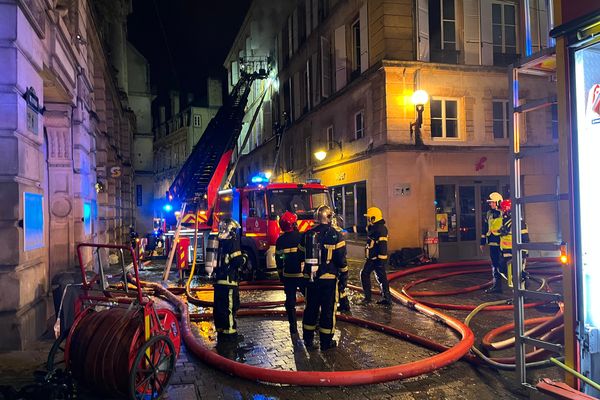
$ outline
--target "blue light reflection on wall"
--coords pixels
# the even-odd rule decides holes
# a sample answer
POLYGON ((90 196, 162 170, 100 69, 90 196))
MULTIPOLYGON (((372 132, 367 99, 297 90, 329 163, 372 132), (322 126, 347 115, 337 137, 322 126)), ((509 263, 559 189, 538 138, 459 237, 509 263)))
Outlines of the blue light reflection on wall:
POLYGON ((43 247, 44 245, 44 228, 43 205, 43 195, 34 193, 24 192, 24 216, 23 220, 24 236, 24 250, 28 251, 43 247))
POLYGON ((92 208, 90 203, 88 202, 84 202, 83 207, 84 232, 86 235, 90 235, 92 230, 92 223, 91 225, 92 217, 92 208))

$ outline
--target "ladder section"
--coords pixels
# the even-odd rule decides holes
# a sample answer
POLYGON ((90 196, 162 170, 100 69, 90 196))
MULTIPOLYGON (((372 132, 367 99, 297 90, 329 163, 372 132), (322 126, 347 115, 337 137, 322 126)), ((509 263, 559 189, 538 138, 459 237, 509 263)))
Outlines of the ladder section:
MULTIPOLYGON (((524 195, 523 188, 521 162, 524 158, 545 153, 558 152, 558 145, 521 147, 524 134, 521 130, 523 116, 529 112, 549 107, 557 103, 556 96, 530 100, 525 103, 521 102, 519 90, 520 78, 525 75, 545 76, 552 77, 555 73, 555 62, 556 58, 553 47, 526 58, 508 70, 510 96, 509 107, 510 124, 509 128, 511 173, 512 219, 512 280, 514 291, 514 300, 515 342, 517 378, 521 385, 529 386, 527 380, 526 345, 531 345, 549 350, 562 356, 564 346, 540 340, 526 335, 524 323, 525 318, 524 311, 525 299, 543 299, 547 301, 562 301, 562 296, 555 294, 531 291, 526 289, 524 284, 521 280, 521 275, 524 269, 524 259, 522 250, 553 251, 560 251, 561 242, 536 242, 522 243, 521 232, 525 205, 535 203, 555 203, 558 211, 560 201, 569 199, 567 194, 561 194, 557 183, 555 193, 528 195, 524 195)), ((558 230, 560 235, 560 224, 558 230)))
POLYGON ((193 204, 201 203, 209 208, 223 179, 242 128, 242 124, 249 95, 251 91, 253 82, 258 79, 266 79, 268 75, 268 61, 265 61, 258 70, 251 72, 249 67, 256 64, 247 62, 245 70, 224 104, 210 122, 188 158, 181 168, 169 190, 170 195, 177 201, 193 204))

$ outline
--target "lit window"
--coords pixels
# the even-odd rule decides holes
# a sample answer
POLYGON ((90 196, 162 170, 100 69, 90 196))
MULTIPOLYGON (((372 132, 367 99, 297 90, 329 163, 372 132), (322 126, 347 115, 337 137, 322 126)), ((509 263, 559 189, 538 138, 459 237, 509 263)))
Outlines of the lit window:
POLYGON ((328 126, 326 131, 327 145, 328 150, 332 150, 334 146, 334 129, 333 125, 329 125, 331 126, 328 126))
POLYGON ((493 135, 494 139, 501 139, 508 138, 509 134, 508 101, 504 100, 495 100, 492 102, 493 108, 493 135))
POLYGON ((364 111, 362 110, 355 114, 354 120, 355 122, 355 141, 364 137, 364 111))
POLYGON ((431 110, 431 134, 432 138, 448 138, 453 139, 458 138, 458 100, 442 99, 432 99, 430 104, 431 110))
POLYGON ((201 127, 201 115, 194 115, 193 117, 194 123, 194 127, 201 127))

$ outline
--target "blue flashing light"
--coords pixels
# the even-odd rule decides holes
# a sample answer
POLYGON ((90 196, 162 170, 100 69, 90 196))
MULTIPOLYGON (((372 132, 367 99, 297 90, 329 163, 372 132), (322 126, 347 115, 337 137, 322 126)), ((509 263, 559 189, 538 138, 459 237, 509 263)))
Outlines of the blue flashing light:
POLYGON ((167 204, 164 205, 163 208, 164 211, 168 212, 172 211, 173 208, 172 205, 167 203, 167 204))
POLYGON ((306 178, 306 183, 309 184, 321 184, 321 180, 317 178, 308 178, 307 180, 306 178))
POLYGON ((266 183, 268 182, 268 178, 267 180, 266 177, 260 175, 256 175, 252 177, 251 180, 252 183, 266 183))

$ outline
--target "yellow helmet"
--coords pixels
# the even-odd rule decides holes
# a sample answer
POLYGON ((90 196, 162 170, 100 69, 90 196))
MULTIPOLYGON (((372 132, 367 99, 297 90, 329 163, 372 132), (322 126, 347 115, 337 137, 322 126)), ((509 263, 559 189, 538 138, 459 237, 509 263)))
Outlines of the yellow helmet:
POLYGON ((503 201, 503 197, 500 193, 496 192, 491 192, 487 201, 488 202, 494 202, 498 204, 503 201))
POLYGON ((383 219, 382 211, 379 208, 375 207, 370 207, 369 209, 368 207, 366 214, 363 215, 367 217, 369 223, 374 223, 383 219))

